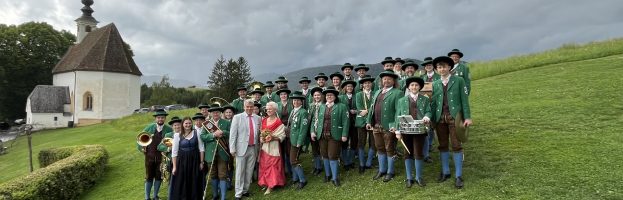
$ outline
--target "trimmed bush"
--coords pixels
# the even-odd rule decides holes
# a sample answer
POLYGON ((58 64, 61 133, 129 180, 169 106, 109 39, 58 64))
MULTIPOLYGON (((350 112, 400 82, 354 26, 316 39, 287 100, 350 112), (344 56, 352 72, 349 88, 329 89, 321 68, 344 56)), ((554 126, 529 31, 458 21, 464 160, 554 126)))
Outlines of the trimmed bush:
POLYGON ((26 176, 17 178, 0 185, 0 199, 76 199, 87 189, 93 186, 98 178, 102 176, 109 157, 108 153, 102 145, 87 145, 83 146, 75 146, 49 149, 41 151, 39 158, 40 165, 45 167, 41 168, 26 176))

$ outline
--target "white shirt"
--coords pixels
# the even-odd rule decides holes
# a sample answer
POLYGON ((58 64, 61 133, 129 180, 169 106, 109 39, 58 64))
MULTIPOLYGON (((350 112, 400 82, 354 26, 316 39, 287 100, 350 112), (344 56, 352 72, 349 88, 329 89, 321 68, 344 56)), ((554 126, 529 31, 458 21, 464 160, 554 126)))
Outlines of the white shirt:
POLYGON ((333 102, 329 103, 328 101, 326 104, 326 105, 329 109, 331 107, 335 104, 333 102))
MULTIPOLYGON (((179 150, 179 143, 181 139, 180 133, 174 133, 172 149, 172 157, 177 157, 179 150)), ((189 140, 194 138, 192 137, 196 137, 198 145, 199 150, 200 152, 204 152, 205 150, 203 141, 200 140, 199 135, 196 131, 197 130, 193 130, 193 132, 185 137, 185 138, 189 140)))
POLYGON ((433 71, 432 70, 429 74, 427 71, 427 75, 429 79, 430 78, 436 73, 433 71))
POLYGON ((384 88, 382 91, 383 94, 387 93, 389 90, 393 88, 394 87, 390 87, 388 88, 384 88))

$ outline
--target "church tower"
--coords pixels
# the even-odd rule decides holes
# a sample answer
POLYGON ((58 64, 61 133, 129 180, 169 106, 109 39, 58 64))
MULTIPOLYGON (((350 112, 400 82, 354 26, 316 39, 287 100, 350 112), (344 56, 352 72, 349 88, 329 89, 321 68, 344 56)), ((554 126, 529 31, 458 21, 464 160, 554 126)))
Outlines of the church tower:
POLYGON ((81 43, 84 38, 87 34, 93 31, 97 28, 98 21, 93 17, 92 16, 93 10, 90 6, 94 4, 93 0, 82 0, 82 3, 85 7, 81 8, 82 14, 83 15, 75 20, 77 24, 77 39, 76 43, 81 43))

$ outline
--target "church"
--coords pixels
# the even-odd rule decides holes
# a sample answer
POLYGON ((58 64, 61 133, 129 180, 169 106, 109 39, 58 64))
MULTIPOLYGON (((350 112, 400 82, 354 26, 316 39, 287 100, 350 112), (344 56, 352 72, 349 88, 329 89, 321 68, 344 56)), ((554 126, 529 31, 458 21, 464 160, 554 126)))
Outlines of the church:
POLYGON ((37 129, 41 129, 90 125, 118 118, 132 114, 134 109, 140 108, 140 78, 142 74, 132 57, 131 52, 124 47, 124 42, 116 26, 112 23, 99 28, 97 26, 98 22, 92 15, 92 0, 82 0, 84 6, 81 10, 83 15, 76 19, 77 27, 77 43, 70 47, 63 57, 52 70, 53 78, 53 85, 37 85, 27 99, 26 111, 27 115, 26 123, 31 124, 37 129))

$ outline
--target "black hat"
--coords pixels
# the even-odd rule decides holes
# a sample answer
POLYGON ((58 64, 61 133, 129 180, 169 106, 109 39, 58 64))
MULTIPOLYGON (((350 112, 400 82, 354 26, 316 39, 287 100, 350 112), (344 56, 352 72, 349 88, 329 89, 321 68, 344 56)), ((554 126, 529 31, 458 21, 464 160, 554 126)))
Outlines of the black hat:
POLYGON ((423 61, 423 63, 421 63, 421 66, 426 66, 428 64, 432 64, 433 59, 431 58, 433 57, 425 57, 423 61))
POLYGON ((163 109, 157 109, 153 115, 151 115, 155 117, 160 116, 166 116, 169 114, 163 109))
POLYGON ((351 70, 355 67, 349 63, 345 63, 341 68, 342 72, 345 68, 350 68, 351 70))
POLYGON ((173 116, 175 117, 172 117, 168 123, 169 125, 173 125, 175 123, 180 123, 182 122, 182 118, 181 120, 178 116, 173 116))
POLYGON ((432 61, 433 66, 436 68, 438 63, 447 63, 450 67, 451 70, 454 66, 454 62, 450 57, 444 56, 440 56, 436 58, 432 61))
POLYGON ((206 104, 201 103, 201 104, 198 105, 198 109, 206 108, 210 108, 210 106, 206 104))
POLYGON ((262 106, 262 104, 258 101, 254 101, 254 106, 258 108, 261 108, 262 106))
POLYGON ((367 81, 374 82, 375 78, 370 76, 371 75, 365 75, 362 79, 358 81, 360 85, 361 84, 362 84, 367 81))
POLYGON ((222 107, 221 108, 219 104, 212 104, 210 108, 207 110, 210 112, 217 111, 222 112, 224 109, 222 107))
POLYGON ((234 114, 236 113, 236 108, 231 105, 228 104, 222 107, 223 111, 223 112, 228 109, 231 109, 234 114))
POLYGON ((396 57, 394 61, 396 62, 394 63, 400 62, 402 64, 406 63, 405 62, 405 60, 403 60, 399 57, 396 57))
POLYGON ((424 80, 418 77, 410 77, 405 80, 405 86, 407 89, 411 82, 417 82, 419 84, 420 88, 421 91, 424 86, 424 80))
POLYGON ((379 78, 381 78, 381 79, 386 76, 391 76, 392 78, 397 79, 398 77, 399 76, 392 71, 394 70, 386 70, 384 71, 379 74, 379 78))
POLYGON ((266 81, 266 82, 263 86, 263 88, 272 87, 274 87, 274 85, 272 81, 266 81))
POLYGON ((313 78, 316 80, 318 80, 320 78, 325 78, 323 79, 327 80, 330 78, 323 73, 320 73, 313 78))
POLYGON ((300 83, 304 82, 311 83, 311 80, 307 79, 309 78, 305 76, 303 77, 299 80, 299 84, 300 83))
POLYGON ((303 101, 304 101, 306 97, 302 95, 302 92, 300 91, 296 91, 294 92, 289 96, 291 100, 292 99, 299 99, 303 101))
POLYGON ((343 82, 342 82, 340 86, 341 88, 345 88, 345 86, 349 84, 353 85, 353 88, 356 87, 357 84, 358 83, 352 80, 348 80, 343 82))
POLYGON ((320 91, 322 94, 323 89, 320 87, 316 87, 312 88, 309 92, 309 94, 313 95, 315 92, 320 91))
POLYGON ((339 99, 337 97, 339 96, 339 92, 335 87, 331 86, 327 87, 322 93, 325 95, 328 93, 330 93, 334 94, 336 98, 335 102, 338 102, 339 99))
POLYGON ((393 57, 385 57, 385 59, 380 63, 383 65, 387 64, 385 63, 390 63, 394 64, 395 62, 396 61, 391 58, 393 57))
POLYGON ((403 65, 401 67, 403 71, 409 66, 413 66, 415 69, 416 70, 418 69, 418 65, 414 62, 411 60, 408 61, 403 65))
POLYGON ((278 83, 282 82, 284 83, 288 83, 288 81, 284 76, 280 76, 273 82, 278 83))
POLYGON ((337 77, 336 76, 340 78, 340 80, 344 80, 344 76, 340 73, 338 72, 336 72, 330 75, 329 76, 330 79, 333 79, 333 77, 337 77))
POLYGON ((192 120, 201 119, 205 120, 206 117, 202 115, 204 114, 201 113, 196 113, 192 118, 192 120))
POLYGON ((253 92, 252 90, 250 94, 253 95, 257 93, 261 94, 259 95, 264 95, 264 92, 259 88, 254 89, 253 92))
POLYGON ((364 69, 365 71, 369 71, 369 67, 368 67, 364 64, 358 64, 357 67, 354 68, 354 71, 358 71, 360 69, 364 69))
POLYGON ((447 55, 449 58, 452 54, 456 54, 459 55, 460 59, 461 58, 463 57, 463 53, 458 49, 452 49, 447 55))
POLYGON ((283 89, 278 90, 277 89, 276 94, 279 95, 283 92, 285 92, 289 95, 291 92, 292 91, 287 88, 283 88, 283 89))
POLYGON ((242 85, 241 85, 237 88, 237 92, 238 91, 244 90, 247 91, 247 90, 246 86, 242 85))

